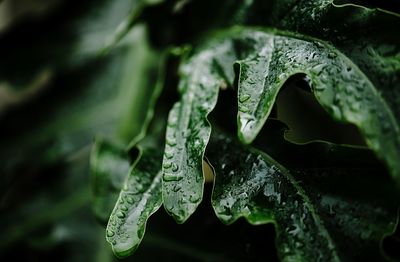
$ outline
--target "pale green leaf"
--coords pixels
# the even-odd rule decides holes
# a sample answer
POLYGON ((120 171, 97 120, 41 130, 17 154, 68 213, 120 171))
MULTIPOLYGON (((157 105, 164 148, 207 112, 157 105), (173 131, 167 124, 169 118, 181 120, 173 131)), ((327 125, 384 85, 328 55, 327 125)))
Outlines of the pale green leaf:
POLYGON ((144 236, 147 219, 161 207, 162 203, 161 185, 162 175, 160 169, 162 152, 158 149, 143 147, 139 147, 140 155, 132 167, 121 191, 119 197, 110 217, 107 227, 106 233, 107 241, 111 244, 114 254, 119 257, 125 257, 131 255, 138 247, 144 236))
POLYGON ((182 95, 181 100, 174 105, 169 115, 166 136, 166 146, 163 161, 163 195, 164 207, 175 219, 178 223, 182 223, 191 215, 202 200, 204 181, 202 170, 202 161, 205 148, 208 142, 211 130, 207 117, 214 107, 217 101, 219 88, 226 87, 229 83, 220 73, 222 68, 226 66, 231 67, 229 74, 233 75, 232 65, 234 61, 230 45, 222 45, 215 48, 208 45, 184 62, 180 69, 181 79, 179 90, 182 95))

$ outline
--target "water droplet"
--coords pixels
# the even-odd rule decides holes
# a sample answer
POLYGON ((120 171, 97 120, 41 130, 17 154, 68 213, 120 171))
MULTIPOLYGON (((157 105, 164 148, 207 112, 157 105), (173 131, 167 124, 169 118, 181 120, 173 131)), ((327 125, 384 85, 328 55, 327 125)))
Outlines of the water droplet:
POLYGON ((172 169, 170 169, 174 172, 177 172, 179 169, 178 165, 174 163, 173 165, 172 163, 172 169))
POLYGON ((169 151, 165 151, 164 155, 166 159, 171 159, 173 157, 173 153, 169 151))
POLYGON ((144 187, 143 187, 142 183, 139 182, 135 184, 135 185, 137 192, 138 193, 142 193, 144 191, 144 187))
POLYGON ((110 230, 107 230, 107 234, 106 232, 107 236, 108 237, 113 237, 114 236, 114 232, 110 230))
POLYGON ((174 181, 179 181, 183 179, 183 176, 182 175, 178 175, 174 173, 165 173, 163 177, 163 180, 167 182, 174 181))
POLYGON ((328 65, 324 63, 322 64, 318 64, 313 67, 314 74, 315 72, 317 75, 321 75, 324 71, 325 69, 328 65))
POLYGON ((173 192, 177 192, 181 190, 181 187, 178 185, 174 185, 174 187, 172 189, 173 192))
POLYGON ((248 113, 250 111, 249 108, 240 104, 239 105, 239 109, 238 107, 239 111, 240 111, 244 113, 248 113))
POLYGON ((247 94, 243 94, 239 96, 239 102, 242 103, 243 103, 249 100, 251 96, 247 94))
POLYGON ((133 204, 134 201, 132 197, 129 196, 127 197, 126 198, 127 203, 132 204, 133 204))
POLYGON ((189 201, 192 203, 197 203, 200 199, 201 197, 198 195, 192 195, 189 197, 189 201))
POLYGON ((167 125, 170 127, 175 127, 176 125, 176 118, 171 118, 170 121, 168 121, 167 125))
POLYGON ((337 54, 332 52, 331 52, 329 53, 328 54, 328 58, 333 59, 337 57, 337 54))
POLYGON ((168 169, 172 166, 172 162, 165 162, 164 161, 163 166, 164 169, 168 169))
POLYGON ((171 138, 167 138, 166 143, 171 146, 173 147, 174 146, 177 144, 176 140, 171 138))
POLYGON ((116 215, 118 218, 125 218, 125 214, 123 212, 119 211, 118 211, 116 215))

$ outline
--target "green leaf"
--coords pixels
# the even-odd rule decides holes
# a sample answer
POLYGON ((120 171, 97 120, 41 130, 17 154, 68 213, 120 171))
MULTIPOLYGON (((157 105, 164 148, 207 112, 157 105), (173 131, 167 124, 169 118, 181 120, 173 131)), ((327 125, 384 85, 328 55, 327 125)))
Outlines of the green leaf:
POLYGON ((365 169, 344 169, 338 168, 294 170, 290 172, 266 154, 252 148, 241 145, 232 139, 221 135, 215 135, 211 140, 206 153, 215 169, 215 180, 212 203, 217 216, 225 223, 229 224, 241 217, 246 218, 250 223, 255 225, 268 223, 274 223, 277 234, 276 242, 280 258, 284 261, 330 261, 370 259, 375 261, 382 259, 380 252, 380 241, 385 235, 394 231, 399 202, 393 199, 396 189, 392 183, 376 175, 377 170, 365 169))
POLYGON ((277 261, 276 256, 276 251, 274 245, 274 237, 273 226, 269 225, 254 227, 244 221, 228 227, 221 223, 216 216, 210 204, 210 200, 212 185, 208 183, 205 186, 205 201, 200 204, 195 213, 188 221, 183 224, 177 224, 164 210, 160 210, 152 216, 147 228, 145 236, 138 250, 132 255, 131 260, 136 261, 214 261, 222 262, 237 261, 247 261, 262 260, 268 253, 268 260, 273 261, 277 261))
POLYGON ((248 143, 252 141, 264 124, 271 111, 279 91, 289 77, 303 72, 309 79, 314 95, 323 108, 327 110, 333 118, 341 122, 352 123, 360 129, 367 143, 380 157, 386 161, 396 179, 400 176, 400 166, 398 160, 400 156, 400 133, 399 126, 391 110, 367 76, 348 58, 329 44, 302 36, 288 35, 272 32, 249 31, 243 33, 243 39, 264 43, 262 48, 255 48, 253 54, 238 63, 240 67, 238 92, 239 102, 238 124, 240 129, 239 136, 244 142, 248 143))
MULTIPOLYGON (((134 253, 143 239, 148 218, 158 210, 162 204, 162 175, 161 168, 163 152, 160 141, 161 134, 165 132, 166 121, 163 120, 166 116, 162 109, 162 105, 158 104, 158 112, 154 113, 154 107, 163 89, 164 76, 164 65, 166 64, 168 52, 165 52, 159 59, 157 76, 155 80, 155 87, 148 86, 152 92, 147 102, 148 109, 140 128, 128 147, 130 154, 136 149, 139 154, 129 170, 129 174, 121 187, 118 199, 109 219, 106 232, 106 239, 111 244, 114 254, 118 257, 125 257, 134 253), (148 135, 144 138, 148 128, 151 130, 148 135)), ((118 175, 118 169, 112 166, 107 171, 109 175, 108 180, 112 176, 118 175)))
POLYGON ((0 171, 3 175, 1 179, 0 187, 6 187, 9 182, 5 179, 15 179, 13 172, 24 174, 19 168, 34 169, 47 167, 80 150, 88 149, 91 145, 95 135, 111 138, 119 142, 128 143, 135 136, 139 136, 143 124, 152 105, 149 98, 157 86, 159 66, 162 61, 158 53, 149 48, 146 39, 146 31, 144 27, 137 27, 131 31, 123 45, 119 46, 106 56, 92 61, 84 66, 79 66, 69 70, 53 80, 48 90, 38 96, 30 103, 10 112, 0 119, 1 126, 0 135, 0 156, 6 164, 0 167, 0 171), (149 79, 148 74, 154 76, 149 79))
MULTIPOLYGON (((359 128, 368 145, 389 167, 394 178, 400 182, 400 164, 398 160, 400 156, 400 127, 392 109, 381 95, 378 89, 353 61, 330 44, 321 40, 302 35, 270 29, 259 29, 240 27, 236 27, 210 38, 209 44, 214 49, 232 46, 230 52, 224 49, 214 56, 223 57, 223 51, 228 54, 227 58, 219 71, 219 76, 231 76, 231 71, 228 63, 235 57, 238 71, 238 118, 239 138, 246 143, 250 143, 256 136, 264 124, 271 111, 279 91, 290 77, 297 74, 306 74, 316 99, 327 112, 337 121, 353 124, 359 128), (224 40, 219 42, 213 38, 224 40)), ((214 75, 203 71, 201 76, 205 79, 214 75)), ((185 90, 184 96, 190 96, 193 91, 185 90)), ((192 70, 192 78, 196 75, 199 70, 192 70)), ((179 126, 179 130, 190 129, 184 126, 179 126)), ((229 82, 233 81, 233 77, 227 78, 229 82)), ((186 122, 194 121, 194 116, 186 122)), ((377 63, 370 65, 378 67, 377 63)), ((181 139, 175 136, 178 142, 181 139)), ((395 75, 397 71, 391 73, 395 75)))
MULTIPOLYGON (((166 146, 163 161, 163 195, 164 207, 174 218, 179 223, 183 223, 196 209, 202 199, 204 183, 204 177, 202 171, 202 164, 203 156, 211 131, 207 116, 215 106, 220 88, 230 84, 226 77, 221 76, 220 71, 226 66, 231 67, 234 61, 230 45, 220 45, 215 48, 211 45, 207 45, 189 59, 183 63, 180 69, 181 79, 179 86, 179 90, 182 95, 181 100, 175 104, 169 114, 166 135, 166 146)), ((231 80, 233 75, 232 67, 229 74, 231 80)))
POLYGON ((13 30, 0 36, 0 55, 2 58, 0 65, 1 68, 0 75, 1 82, 6 81, 12 89, 24 90, 29 85, 38 73, 44 70, 50 70, 51 73, 57 74, 73 67, 87 63, 88 60, 100 56, 99 52, 104 45, 105 41, 116 29, 121 22, 129 13, 132 0, 111 1, 107 0, 101 1, 88 1, 84 3, 74 3, 72 2, 64 3, 61 8, 57 8, 52 15, 43 17, 40 21, 34 22, 28 20, 21 24, 13 30), (30 47, 26 48, 24 43, 30 42, 30 47))
POLYGON ((162 194, 161 187, 162 175, 161 168, 162 150, 144 146, 139 146, 140 155, 133 165, 121 191, 116 204, 108 222, 106 237, 107 241, 111 244, 114 254, 118 257, 125 257, 130 255, 136 250, 143 238, 147 221, 149 217, 159 209, 162 204, 162 194))
POLYGON ((123 185, 129 170, 130 164, 126 150, 119 147, 108 141, 101 139, 97 139, 92 150, 90 162, 91 166, 91 183, 93 201, 92 203, 92 207, 96 216, 100 221, 104 222, 108 221, 109 217, 118 198, 119 193, 123 185))
MULTIPOLYGON (((18 180, 2 192, 0 210, 1 215, 0 222, 5 227, 0 237, 0 256, 3 260, 3 254, 10 251, 14 247, 20 248, 28 241, 35 237, 39 237, 46 233, 52 234, 54 242, 64 242, 68 236, 69 232, 63 228, 60 224, 73 217, 85 217, 93 220, 93 218, 90 208, 90 192, 87 184, 89 171, 88 163, 89 149, 80 153, 47 171, 35 172, 28 173, 29 177, 24 177, 18 176, 18 180), (57 234, 56 229, 63 230, 63 234, 57 234)), ((75 236, 71 242, 92 241, 93 235, 89 235, 85 240, 80 236, 75 236)), ((85 228, 89 234, 98 229, 85 222, 81 224, 85 228)))
POLYGON ((122 21, 120 23, 116 28, 115 32, 109 36, 104 47, 102 51, 105 52, 109 52, 119 41, 125 37, 132 28, 138 21, 141 14, 143 10, 154 5, 160 4, 165 0, 132 0, 131 8, 128 16, 122 21))

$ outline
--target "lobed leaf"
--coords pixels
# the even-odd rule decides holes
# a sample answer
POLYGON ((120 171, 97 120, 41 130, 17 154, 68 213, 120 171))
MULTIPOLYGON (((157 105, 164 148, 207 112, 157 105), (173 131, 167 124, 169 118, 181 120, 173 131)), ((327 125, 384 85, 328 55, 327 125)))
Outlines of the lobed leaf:
MULTIPOLYGON (((297 74, 306 74, 316 99, 327 112, 337 121, 353 124, 358 127, 368 145, 389 167, 394 178, 399 181, 400 173, 400 165, 397 160, 400 156, 400 128, 393 109, 381 95, 380 91, 382 87, 377 83, 373 84, 355 63, 337 49, 328 43, 321 40, 302 35, 271 29, 260 29, 241 27, 236 27, 225 31, 214 37, 218 39, 223 37, 224 41, 209 40, 209 44, 215 51, 219 48, 230 46, 231 52, 224 50, 213 56, 224 57, 224 51, 227 55, 216 77, 214 72, 209 72, 211 65, 201 71, 202 79, 227 76, 228 82, 234 81, 229 64, 235 58, 238 74, 238 133, 241 140, 246 143, 252 142, 264 124, 271 111, 279 91, 290 77, 297 74)), ((175 126, 175 116, 182 118, 180 105, 177 105, 176 112, 171 114, 170 123, 175 126)), ((193 96, 192 89, 184 89, 183 102, 190 102, 193 96)), ((167 139, 176 139, 180 141, 181 137, 167 131, 167 139)), ((185 122, 197 121, 190 108, 182 109, 193 114, 185 122)), ((199 71, 190 66, 192 77, 196 77, 199 71)), ((188 124, 179 126, 179 130, 184 130, 188 124)), ((391 75, 396 75, 397 71, 393 70, 391 75)), ((204 91, 205 94, 210 95, 210 92, 204 91)), ((190 159, 194 159, 190 155, 186 155, 190 159)))
POLYGON ((114 254, 118 257, 125 257, 130 255, 136 250, 143 238, 145 230, 147 219, 161 207, 162 203, 161 185, 162 175, 160 166, 162 154, 159 149, 155 149, 150 147, 139 147, 140 151, 140 155, 133 165, 121 191, 108 223, 106 232, 106 239, 111 244, 114 254))
POLYGON ((397 190, 388 181, 384 182, 380 176, 374 176, 376 171, 338 168, 293 170, 290 172, 266 154, 254 149, 241 145, 233 140, 222 135, 215 135, 211 140, 206 153, 215 169, 215 178, 212 202, 216 214, 224 223, 231 224, 239 218, 243 217, 253 224, 274 223, 277 234, 276 242, 280 258, 284 261, 333 261, 361 259, 382 259, 380 248, 381 239, 387 234, 394 231, 397 212, 398 201, 391 199, 397 190), (378 182, 381 188, 378 192, 371 194, 370 189, 376 187, 378 182), (357 193, 352 193, 347 189, 359 185, 357 193), (350 182, 342 191, 340 185, 346 182, 350 182))
POLYGON ((279 91, 287 80, 287 79, 296 74, 303 73, 308 76, 312 90, 319 103, 326 109, 333 118, 341 122, 352 123, 360 129, 368 145, 387 163, 395 177, 400 176, 400 166, 397 160, 400 156, 400 133, 399 126, 392 112, 375 87, 368 78, 353 62, 329 44, 319 41, 298 36, 283 35, 250 31, 243 36, 243 38, 266 43, 264 47, 248 58, 239 62, 240 67, 238 92, 239 102, 238 124, 240 129, 239 136, 244 142, 248 143, 252 141, 264 124, 272 108, 279 91))
MULTIPOLYGON (((168 213, 172 215, 178 223, 183 223, 196 209, 202 199, 204 184, 204 177, 202 171, 202 164, 203 156, 211 131, 207 116, 216 105, 219 88, 225 87, 231 82, 219 72, 226 66, 230 66, 234 61, 229 43, 219 40, 221 44, 215 47, 210 45, 201 50, 184 62, 180 69, 181 79, 179 86, 179 90, 182 95, 181 100, 175 104, 169 114, 166 135, 166 145, 163 160, 163 196, 164 206, 168 213)), ((232 69, 228 74, 233 75, 232 69)))
MULTIPOLYGON (((163 151, 160 146, 160 136, 165 130, 166 121, 162 118, 167 116, 162 112, 160 103, 157 114, 153 109, 163 89, 164 73, 164 66, 166 62, 168 52, 164 52, 159 59, 157 76, 155 80, 155 87, 148 86, 151 91, 151 97, 147 100, 148 109, 140 130, 131 142, 128 148, 131 153, 138 149, 139 154, 132 166, 120 192, 113 211, 109 219, 106 232, 106 239, 111 244, 114 254, 118 257, 125 257, 131 255, 137 249, 143 238, 148 218, 158 210, 162 204, 162 176, 161 167, 163 151), (150 130, 149 134, 145 135, 149 128, 150 130)), ((108 171, 114 176, 116 170, 108 171)))

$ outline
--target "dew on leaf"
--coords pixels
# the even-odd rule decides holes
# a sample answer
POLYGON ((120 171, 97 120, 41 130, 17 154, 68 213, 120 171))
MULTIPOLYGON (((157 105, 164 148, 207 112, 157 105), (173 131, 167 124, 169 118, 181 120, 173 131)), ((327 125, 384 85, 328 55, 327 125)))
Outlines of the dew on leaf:
POLYGON ((183 176, 179 174, 173 173, 165 173, 163 177, 163 180, 167 182, 178 181, 182 180, 183 178, 183 176))

